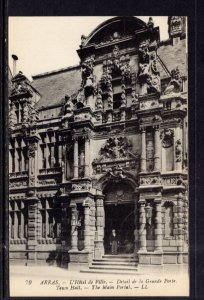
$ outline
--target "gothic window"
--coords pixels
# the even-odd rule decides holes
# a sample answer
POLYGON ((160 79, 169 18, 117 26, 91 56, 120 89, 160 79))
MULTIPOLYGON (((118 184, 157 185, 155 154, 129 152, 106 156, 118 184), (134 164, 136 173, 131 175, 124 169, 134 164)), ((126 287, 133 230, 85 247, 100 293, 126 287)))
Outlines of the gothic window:
POLYGON ((53 199, 48 199, 50 200, 44 199, 42 200, 41 201, 41 206, 40 210, 41 218, 41 237, 45 239, 49 238, 52 239, 59 239, 61 236, 61 217, 60 210, 61 209, 54 207, 53 199))
POLYGON ((174 204, 166 202, 168 203, 165 203, 164 208, 165 208, 164 213, 165 230, 165 238, 168 238, 173 236, 173 205, 174 204))
POLYGON ((153 201, 149 200, 151 201, 148 201, 146 207, 145 206, 146 214, 146 232, 147 240, 153 240, 154 238, 154 230, 155 232, 154 224, 155 214, 155 210, 153 205, 153 201))
POLYGON ((10 239, 18 239, 27 238, 27 220, 28 214, 27 209, 27 205, 24 205, 24 202, 19 200, 17 201, 10 201, 10 212, 9 214, 10 218, 9 223, 10 221, 10 239))

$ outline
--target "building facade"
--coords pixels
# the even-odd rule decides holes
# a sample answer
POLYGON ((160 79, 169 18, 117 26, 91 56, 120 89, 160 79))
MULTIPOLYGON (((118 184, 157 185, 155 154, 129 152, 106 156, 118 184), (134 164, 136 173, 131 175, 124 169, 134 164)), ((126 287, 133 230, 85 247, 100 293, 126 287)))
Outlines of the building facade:
POLYGON ((139 265, 187 264, 188 254, 187 141, 187 98, 186 17, 168 17, 169 40, 160 41, 159 27, 154 27, 154 21, 150 16, 148 24, 135 17, 118 17, 110 19, 99 26, 87 37, 82 34, 80 47, 77 51, 80 58, 80 65, 34 76, 32 83, 20 72, 12 77, 9 99, 10 114, 9 119, 9 190, 9 215, 10 261, 30 263, 86 264, 111 252, 109 239, 112 229, 116 230, 119 241, 119 253, 130 254, 138 259, 139 265))

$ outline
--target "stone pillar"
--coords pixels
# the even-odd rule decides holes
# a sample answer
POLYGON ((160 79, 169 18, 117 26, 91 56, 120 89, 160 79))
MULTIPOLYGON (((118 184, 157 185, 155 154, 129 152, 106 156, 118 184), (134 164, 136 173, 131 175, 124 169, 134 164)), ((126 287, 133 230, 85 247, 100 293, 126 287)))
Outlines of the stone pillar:
POLYGON ((49 165, 48 157, 49 157, 48 141, 48 136, 46 133, 45 141, 44 156, 45 164, 45 168, 51 167, 49 165))
POLYGON ((37 245, 37 234, 38 208, 38 198, 34 196, 35 197, 30 197, 27 199, 28 205, 28 240, 27 244, 28 256, 28 260, 35 261, 37 257, 37 254, 35 249, 37 245))
POLYGON ((62 164, 62 144, 59 144, 58 147, 58 161, 60 167, 62 164))
POLYGON ((161 252, 162 250, 162 213, 161 200, 159 199, 155 199, 155 201, 154 201, 156 206, 155 211, 156 209, 155 226, 155 251, 157 252, 161 252))
POLYGON ((77 222, 78 221, 77 218, 78 214, 77 213, 77 208, 76 204, 73 204, 71 207, 71 212, 72 216, 71 221, 71 251, 78 251, 78 239, 77 222))
POLYGON ((85 168, 84 177, 89 177, 90 175, 89 163, 90 161, 90 141, 88 137, 85 140, 85 168))
POLYGON ((181 193, 180 193, 177 200, 177 228, 178 244, 178 253, 179 251, 178 258, 178 264, 182 264, 183 262, 183 255, 184 237, 183 226, 184 228, 183 219, 183 197, 181 193))
POLYGON ((146 246, 146 219, 145 204, 145 200, 139 200, 139 206, 140 204, 139 213, 139 252, 145 252, 147 251, 146 246))
POLYGON ((74 141, 74 178, 78 178, 79 167, 78 164, 78 139, 75 138, 74 141))
POLYGON ((154 171, 159 172, 161 171, 161 147, 160 134, 159 127, 156 127, 154 133, 154 171))
POLYGON ((84 209, 84 249, 85 251, 89 251, 90 245, 90 218, 89 213, 90 215, 90 209, 89 205, 85 204, 84 209))
POLYGON ((18 172, 19 170, 18 154, 17 148, 18 146, 16 138, 15 139, 15 148, 14 152, 15 166, 15 172, 18 172))
MULTIPOLYGON (((24 216, 24 214, 21 210, 21 239, 24 239, 25 235, 24 237, 24 225, 25 221, 24 216)), ((25 208, 24 207, 24 203, 22 201, 21 203, 21 209, 25 208)))
POLYGON ((103 203, 104 198, 102 195, 100 196, 98 196, 96 200, 96 224, 95 243, 95 252, 94 254, 95 258, 101 258, 104 253, 104 201, 103 203))
POLYGON ((142 143, 141 147, 142 145, 141 158, 141 172, 146 172, 146 129, 144 128, 142 128, 142 143))

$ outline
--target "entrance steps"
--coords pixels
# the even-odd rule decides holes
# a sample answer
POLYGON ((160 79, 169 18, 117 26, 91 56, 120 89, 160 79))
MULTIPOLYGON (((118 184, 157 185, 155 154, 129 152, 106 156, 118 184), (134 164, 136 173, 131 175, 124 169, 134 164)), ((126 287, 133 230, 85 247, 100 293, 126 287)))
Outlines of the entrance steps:
POLYGON ((128 275, 133 274, 138 271, 137 265, 138 267, 138 262, 136 258, 132 255, 118 254, 120 255, 103 255, 101 259, 93 259, 91 263, 88 268, 80 270, 80 272, 85 273, 99 273, 118 274, 126 274, 128 275))

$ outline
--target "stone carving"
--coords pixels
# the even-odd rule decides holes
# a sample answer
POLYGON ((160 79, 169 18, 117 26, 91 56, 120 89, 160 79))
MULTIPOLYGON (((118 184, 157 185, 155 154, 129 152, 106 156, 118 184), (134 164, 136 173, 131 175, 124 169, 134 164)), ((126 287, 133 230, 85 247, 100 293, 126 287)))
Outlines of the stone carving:
POLYGON ((182 91, 182 80, 180 74, 179 68, 177 67, 171 71, 171 79, 169 83, 164 92, 165 96, 167 94, 175 93, 178 93, 182 91))
POLYGON ((104 147, 102 147, 100 152, 102 157, 106 159, 111 159, 122 158, 127 157, 128 153, 128 149, 132 146, 128 140, 124 137, 112 137, 108 139, 104 147))
POLYGON ((94 63, 94 58, 93 56, 86 59, 86 60, 81 63, 82 82, 82 84, 81 84, 84 89, 85 93, 85 97, 89 96, 89 95, 93 94, 94 88, 94 79, 93 75, 94 63))
POLYGON ((151 29, 154 27, 154 22, 152 17, 149 17, 148 24, 147 22, 147 27, 151 29))
POLYGON ((95 105, 96 110, 102 110, 103 109, 102 94, 102 90, 99 88, 97 92, 97 97, 95 105))
POLYGON ((140 185, 161 185, 161 178, 157 176, 152 176, 154 177, 140 177, 140 185))
POLYGON ((137 93, 133 90, 131 94, 132 104, 132 105, 137 104, 138 104, 138 94, 135 94, 137 93))
POLYGON ((160 115, 155 115, 152 120, 154 122, 160 122, 162 119, 160 115))
POLYGON ((73 183, 72 186, 72 190, 77 191, 90 190, 92 187, 91 183, 86 183, 88 182, 84 183, 83 182, 81 183, 73 183))
POLYGON ((160 94, 161 88, 160 77, 160 73, 158 69, 157 59, 156 54, 156 52, 149 53, 149 40, 147 40, 142 42, 139 46, 139 68, 138 77, 140 84, 142 88, 141 94, 152 93, 156 92, 160 94))
POLYGON ((120 53, 118 48, 116 45, 113 51, 113 58, 111 59, 105 60, 103 63, 103 74, 101 78, 101 83, 105 85, 107 82, 111 82, 112 78, 112 76, 122 76, 121 82, 123 83, 121 84, 127 83, 131 83, 132 78, 130 66, 130 58, 128 54, 126 55, 122 55, 120 58, 120 53))
POLYGON ((174 145, 173 144, 174 131, 170 129, 163 129, 161 132, 160 137, 162 140, 162 145, 164 148, 168 148, 174 145))
POLYGON ((108 97, 107 101, 108 99, 108 108, 111 109, 113 108, 113 95, 112 86, 111 82, 108 82, 107 85, 108 97))
POLYGON ((167 177, 162 179, 162 184, 166 186, 173 185, 173 186, 180 185, 184 185, 184 182, 182 177, 180 176, 170 176, 172 177, 167 177))
POLYGON ((23 125, 26 126, 33 127, 37 125, 37 121, 39 120, 39 111, 32 106, 31 102, 28 102, 24 104, 23 119, 23 125))
POLYGON ((35 144, 29 144, 28 149, 28 157, 30 158, 34 158, 35 156, 35 152, 37 149, 37 145, 35 144))
POLYGON ((56 183, 55 179, 50 179, 52 180, 39 180, 39 185, 56 185, 56 183))
POLYGON ((127 177, 125 176, 122 168, 118 165, 117 166, 113 166, 111 169, 110 171, 109 169, 109 174, 112 179, 117 179, 115 178, 119 179, 123 179, 127 177))
POLYGON ((85 35, 81 35, 81 46, 85 46, 86 38, 86 36, 85 35))
POLYGON ((10 106, 9 119, 9 129, 12 130, 14 129, 15 125, 17 122, 17 118, 15 112, 15 106, 13 102, 12 104, 10 100, 9 102, 10 106))
POLYGON ((181 162, 182 158, 182 146, 180 138, 179 140, 177 140, 175 144, 175 148, 176 162, 181 162))
POLYGON ((64 117, 69 118, 73 115, 73 102, 71 101, 71 97, 69 95, 65 95, 65 103, 64 107, 65 113, 64 117))
POLYGON ((123 83, 121 87, 122 88, 121 99, 121 107, 126 107, 126 99, 125 90, 125 86, 123 83))
POLYGON ((22 187, 23 186, 24 187, 28 185, 28 182, 24 180, 25 181, 20 180, 22 181, 10 181, 9 184, 9 188, 13 188, 22 187))
POLYGON ((185 33, 185 17, 177 16, 171 16, 173 17, 169 17, 168 21, 169 27, 169 33, 171 37, 177 36, 182 33, 185 33))
POLYGON ((32 90, 31 89, 25 82, 20 82, 18 81, 13 83, 13 87, 11 91, 11 97, 18 95, 28 94, 30 96, 34 95, 33 94, 32 90))

